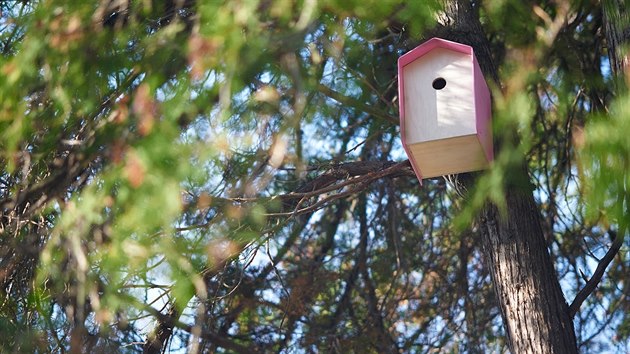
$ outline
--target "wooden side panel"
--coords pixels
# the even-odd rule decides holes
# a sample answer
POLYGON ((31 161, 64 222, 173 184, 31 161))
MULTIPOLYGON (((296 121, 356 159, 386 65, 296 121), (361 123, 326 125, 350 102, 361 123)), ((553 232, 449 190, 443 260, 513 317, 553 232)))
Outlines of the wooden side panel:
POLYGON ((473 62, 474 68, 475 107, 476 117, 477 132, 488 161, 492 161, 494 157, 493 144, 493 138, 491 122, 491 100, 490 93, 482 72, 475 57, 473 62))
POLYGON ((414 160, 414 164, 421 174, 421 178, 429 178, 452 174, 481 170, 487 168, 489 163, 481 143, 477 135, 474 134, 458 137, 408 145, 408 149, 411 153, 410 158, 414 160))

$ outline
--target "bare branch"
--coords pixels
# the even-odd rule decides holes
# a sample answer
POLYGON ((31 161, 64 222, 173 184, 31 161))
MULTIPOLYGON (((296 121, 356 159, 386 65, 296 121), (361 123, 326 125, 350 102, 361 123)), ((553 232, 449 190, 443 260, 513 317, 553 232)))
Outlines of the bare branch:
MULTIPOLYGON (((372 181, 399 173, 404 169, 410 167, 410 162, 407 160, 387 167, 387 164, 381 164, 381 168, 385 167, 381 170, 369 166, 374 169, 363 169, 351 171, 348 169, 342 169, 330 174, 326 174, 319 177, 307 184, 314 188, 323 184, 320 188, 307 192, 295 192, 280 196, 282 199, 291 199, 311 197, 338 190, 347 186, 352 186, 351 188, 329 196, 307 207, 300 209, 297 208, 291 212, 271 213, 266 215, 271 216, 291 216, 298 215, 313 211, 328 204, 330 202, 364 190, 372 181), (334 180, 343 178, 342 176, 348 177, 357 176, 348 179, 340 183, 334 184, 334 180), (324 182, 319 181, 321 178, 324 182)), ((302 191, 308 190, 311 188, 302 186, 297 190, 302 191)))
MULTIPOLYGON (((230 204, 241 204, 267 201, 277 199, 282 200, 286 208, 281 212, 265 214, 269 216, 296 216, 319 209, 333 201, 361 191, 371 182, 384 177, 413 176, 413 172, 410 167, 409 159, 401 162, 359 161, 333 165, 327 172, 303 184, 293 192, 269 197, 234 197, 230 198, 212 197, 212 207, 220 207, 230 204), (313 204, 303 208, 299 207, 309 198, 340 190, 346 187, 352 187, 336 194, 329 195, 313 204)), ((211 225, 213 220, 202 224, 176 228, 175 231, 185 231, 194 229, 205 228, 211 225)), ((196 205, 195 200, 189 202, 190 207, 196 205)))
POLYGON ((579 309, 581 305, 596 288, 603 276, 606 269, 619 251, 623 242, 623 232, 619 234, 612 230, 607 231, 614 239, 611 247, 599 263, 593 275, 583 288, 577 295, 569 307, 569 315, 573 318, 579 309))
POLYGON ((400 123, 398 118, 388 114, 387 113, 374 108, 351 97, 346 96, 322 84, 318 85, 318 90, 325 95, 341 103, 346 106, 350 106, 370 114, 376 117, 397 125, 400 123))
MULTIPOLYGON (((179 312, 176 310, 173 304, 166 315, 149 306, 144 309, 152 314, 158 321, 157 326, 144 344, 143 353, 152 353, 159 354, 163 352, 165 348, 164 346, 172 334, 173 328, 177 328, 187 332, 192 332, 193 327, 178 320, 179 312)), ((258 348, 254 347, 246 347, 236 343, 222 336, 216 334, 207 330, 203 330, 200 337, 205 339, 220 347, 230 350, 237 353, 254 353, 258 352, 258 348)))

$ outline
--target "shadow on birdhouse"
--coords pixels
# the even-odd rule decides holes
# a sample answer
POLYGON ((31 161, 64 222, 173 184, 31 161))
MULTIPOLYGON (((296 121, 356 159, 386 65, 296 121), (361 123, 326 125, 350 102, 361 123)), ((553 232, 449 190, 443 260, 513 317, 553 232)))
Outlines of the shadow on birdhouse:
POLYGON ((490 126, 491 112, 490 93, 474 54, 472 47, 466 45, 437 38, 433 38, 399 58, 398 63, 399 95, 401 131, 403 145, 419 180, 445 175, 475 171, 487 168, 493 157, 492 135, 490 126))

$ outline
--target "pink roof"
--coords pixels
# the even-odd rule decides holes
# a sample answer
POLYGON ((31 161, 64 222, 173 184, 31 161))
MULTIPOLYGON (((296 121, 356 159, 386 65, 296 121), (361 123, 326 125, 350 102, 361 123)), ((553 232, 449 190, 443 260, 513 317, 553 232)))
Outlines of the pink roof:
POLYGON ((472 47, 463 44, 450 41, 434 37, 405 54, 399 58, 398 63, 399 68, 403 67, 414 61, 419 58, 436 48, 443 48, 448 49, 465 54, 469 55, 473 55, 472 47))

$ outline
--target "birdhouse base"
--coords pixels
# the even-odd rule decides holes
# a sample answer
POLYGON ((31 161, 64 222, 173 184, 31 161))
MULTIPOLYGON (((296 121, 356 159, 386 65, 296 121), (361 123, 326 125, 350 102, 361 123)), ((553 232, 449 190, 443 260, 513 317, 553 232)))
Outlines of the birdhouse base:
POLYGON ((407 153, 413 159, 412 164, 416 173, 419 178, 429 178, 452 174, 468 172, 486 169, 489 164, 486 154, 477 134, 468 135, 419 143, 411 144, 407 146, 407 153))

